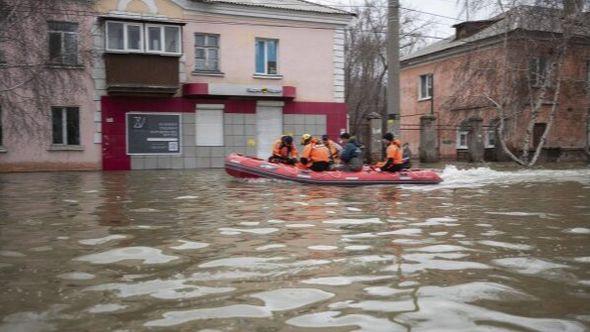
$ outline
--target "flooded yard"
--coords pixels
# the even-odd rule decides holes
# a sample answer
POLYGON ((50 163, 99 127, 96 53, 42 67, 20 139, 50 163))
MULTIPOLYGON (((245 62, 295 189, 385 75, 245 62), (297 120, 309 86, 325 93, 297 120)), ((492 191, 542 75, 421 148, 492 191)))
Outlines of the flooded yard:
POLYGON ((273 181, 242 182, 231 178, 220 170, 198 171, 138 171, 134 172, 2 174, 0 180, 0 331, 142 331, 147 330, 202 331, 444 331, 582 331, 590 329, 590 168, 568 170, 494 171, 486 168, 462 170, 449 166, 444 171, 445 182, 437 186, 320 187, 273 181))

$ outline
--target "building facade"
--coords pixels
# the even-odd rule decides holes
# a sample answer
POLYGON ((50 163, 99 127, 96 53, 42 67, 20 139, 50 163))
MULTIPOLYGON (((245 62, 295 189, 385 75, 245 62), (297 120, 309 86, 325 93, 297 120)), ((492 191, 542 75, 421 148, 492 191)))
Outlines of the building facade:
POLYGON ((48 9, 31 1, 5 1, 0 9, 0 136, 0 171, 69 170, 100 170, 101 151, 100 138, 96 126, 101 124, 96 116, 95 87, 89 71, 93 68, 92 44, 93 15, 77 15, 88 11, 86 7, 69 4, 48 9), (18 6, 18 10, 13 10, 9 5, 18 6))
MULTIPOLYGON (((489 161, 507 160, 496 138, 500 114, 491 100, 509 100, 516 111, 507 113, 503 135, 510 150, 517 154, 522 152, 522 144, 531 115, 531 107, 527 104, 531 95, 538 95, 542 85, 537 78, 548 75, 549 60, 554 54, 560 31, 550 31, 546 28, 521 19, 517 23, 509 22, 510 14, 519 15, 516 8, 513 13, 485 21, 465 22, 455 26, 456 32, 455 36, 442 40, 403 58, 401 64, 401 133, 415 154, 419 154, 420 140, 420 118, 426 116, 434 115, 437 134, 437 150, 440 158, 450 160, 468 160, 470 118, 482 119, 485 153, 485 159, 489 161), (510 66, 511 70, 504 70, 502 66, 510 66)), ((590 135, 590 104, 588 90, 590 82, 590 39, 586 36, 573 37, 559 74, 562 79, 555 120, 542 150, 542 159, 557 161, 586 159, 590 135)), ((547 88, 547 98, 542 103, 533 125, 532 145, 537 145, 549 121, 555 84, 547 88)), ((532 11, 541 18, 552 16, 546 10, 526 7, 527 11, 532 11)))
MULTIPOLYGON (((184 0, 100 0, 92 10, 86 10, 83 20, 88 28, 80 33, 81 39, 87 37, 92 56, 90 63, 82 68, 89 93, 77 94, 84 102, 79 102, 79 142, 62 135, 63 161, 51 169, 93 169, 116 170, 143 169, 182 169, 223 167, 223 157, 232 152, 267 157, 275 139, 284 134, 300 135, 306 133, 336 137, 346 126, 346 108, 344 102, 344 29, 352 17, 346 12, 300 0, 282 1, 266 1, 258 5, 252 1, 184 0), (86 167, 71 167, 70 158, 84 155, 86 167)), ((71 107, 76 103, 62 103, 62 122, 66 127, 75 121, 71 107)), ((44 163, 48 150, 20 156, 20 160, 44 163)), ((0 158, 1 165, 10 165, 11 146, 6 144, 6 152, 0 158)), ((65 128, 67 134, 76 130, 65 128)), ((5 132, 7 139, 13 133, 5 132)))

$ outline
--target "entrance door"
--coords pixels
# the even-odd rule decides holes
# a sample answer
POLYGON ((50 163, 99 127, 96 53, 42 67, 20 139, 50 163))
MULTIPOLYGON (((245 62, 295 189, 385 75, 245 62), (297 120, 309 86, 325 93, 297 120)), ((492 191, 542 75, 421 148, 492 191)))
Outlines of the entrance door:
POLYGON ((533 133, 533 149, 537 149, 535 148, 540 144, 541 138, 546 128, 546 123, 536 123, 534 124, 533 133))
POLYGON ((283 129, 283 115, 282 106, 264 106, 259 104, 257 107, 256 119, 257 133, 257 157, 267 159, 271 154, 274 141, 282 135, 283 129))

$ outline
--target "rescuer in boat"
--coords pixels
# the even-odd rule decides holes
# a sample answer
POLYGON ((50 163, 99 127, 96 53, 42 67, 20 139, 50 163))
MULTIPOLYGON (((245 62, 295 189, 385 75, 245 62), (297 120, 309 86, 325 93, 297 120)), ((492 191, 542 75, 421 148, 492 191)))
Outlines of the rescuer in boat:
POLYGON ((336 169, 342 170, 348 172, 357 172, 363 170, 363 161, 361 145, 356 141, 355 137, 351 137, 350 133, 342 133, 340 137, 344 146, 342 150, 340 155, 341 165, 336 169))
POLYGON ((402 147, 403 155, 403 160, 404 168, 408 169, 411 168, 411 151, 409 145, 409 143, 404 143, 402 147))
POLYGON ((304 147, 300 160, 303 167, 310 169, 314 171, 320 172, 329 170, 330 164, 330 151, 319 141, 308 134, 304 134, 301 138, 301 143, 304 147))
POLYGON ((341 146, 337 143, 331 140, 328 135, 324 135, 323 134, 322 139, 323 144, 327 147, 330 152, 330 163, 332 164, 336 164, 340 163, 340 153, 342 149, 342 146, 341 146))
POLYGON ((394 138, 393 134, 387 132, 383 137, 384 142, 387 146, 386 153, 386 157, 387 159, 383 162, 376 165, 381 171, 396 172, 400 171, 405 168, 406 168, 406 164, 404 164, 402 148, 401 147, 401 141, 394 138))
POLYGON ((295 165, 297 162, 298 152, 293 142, 293 137, 288 135, 284 135, 278 140, 276 140, 273 146, 272 156, 268 160, 269 162, 276 163, 282 163, 291 165, 295 165))

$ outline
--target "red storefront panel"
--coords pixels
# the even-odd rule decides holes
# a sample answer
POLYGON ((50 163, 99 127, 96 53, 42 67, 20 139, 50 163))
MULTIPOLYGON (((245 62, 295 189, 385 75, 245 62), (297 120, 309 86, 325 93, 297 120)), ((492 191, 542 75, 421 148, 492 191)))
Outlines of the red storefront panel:
MULTIPOLYGON (((131 166, 130 158, 126 153, 126 131, 125 117, 127 112, 161 112, 188 113, 195 112, 196 104, 225 104, 225 113, 241 113, 252 114, 256 113, 256 100, 250 99, 196 99, 179 97, 173 98, 166 98, 110 97, 102 97, 102 136, 103 140, 102 155, 104 170, 129 170, 131 166)), ((341 129, 346 128, 346 105, 342 103, 316 102, 294 102, 286 101, 283 111, 284 114, 295 114, 326 115, 327 121, 327 134, 335 140, 338 136, 341 129)))

